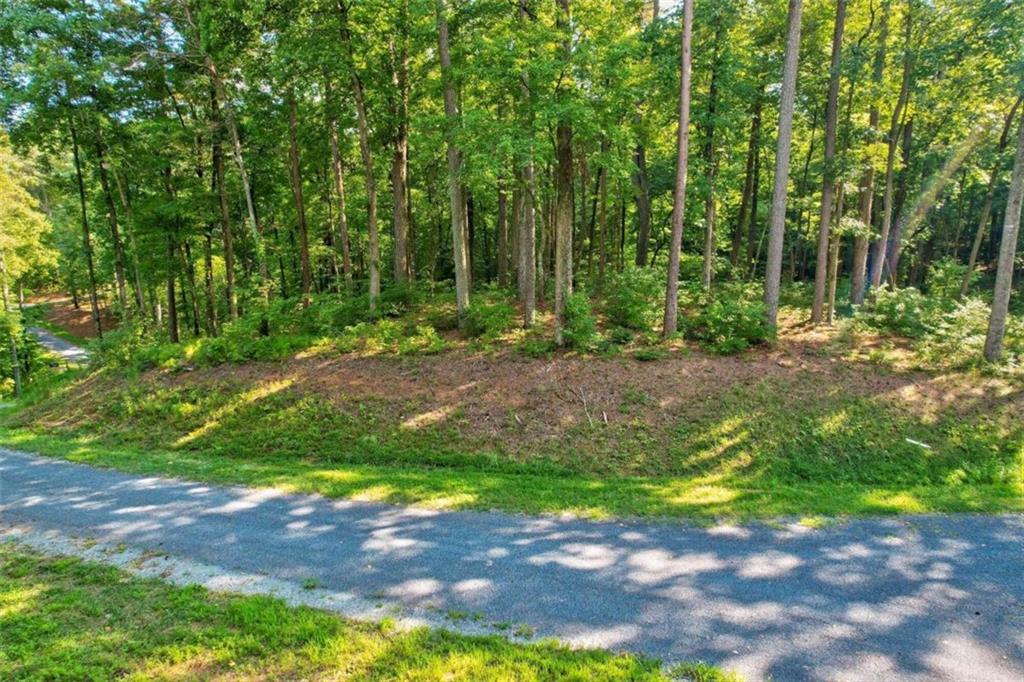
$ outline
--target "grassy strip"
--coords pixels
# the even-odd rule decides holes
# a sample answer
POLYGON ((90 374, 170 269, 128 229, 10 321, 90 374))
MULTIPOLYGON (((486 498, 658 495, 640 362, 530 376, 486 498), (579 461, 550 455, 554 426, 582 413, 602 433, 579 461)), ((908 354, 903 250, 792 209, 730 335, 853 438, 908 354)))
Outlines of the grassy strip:
POLYGON ((59 431, 12 427, 0 428, 0 444, 8 447, 138 474, 156 474, 207 482, 277 488, 290 491, 356 499, 415 504, 447 509, 493 509, 529 513, 572 513, 591 518, 631 516, 712 518, 716 517, 763 518, 784 515, 859 515, 899 513, 1024 511, 1024 495, 1018 484, 983 484, 886 486, 882 485, 823 483, 759 488, 698 477, 594 477, 466 469, 333 463, 324 464, 288 457, 266 455, 248 460, 213 453, 136 447, 113 443, 103 437, 70 435, 59 431))
MULTIPOLYGON (((399 633, 386 622, 376 625, 352 622, 312 608, 292 608, 275 598, 215 594, 200 587, 176 588, 157 580, 135 578, 114 568, 70 558, 52 558, 0 543, 0 678, 7 680, 209 679, 454 680, 669 680, 655 660, 598 651, 573 651, 553 643, 517 644, 500 637, 470 637, 425 629, 399 633)), ((735 679, 700 663, 675 671, 700 682, 724 681, 735 679)))

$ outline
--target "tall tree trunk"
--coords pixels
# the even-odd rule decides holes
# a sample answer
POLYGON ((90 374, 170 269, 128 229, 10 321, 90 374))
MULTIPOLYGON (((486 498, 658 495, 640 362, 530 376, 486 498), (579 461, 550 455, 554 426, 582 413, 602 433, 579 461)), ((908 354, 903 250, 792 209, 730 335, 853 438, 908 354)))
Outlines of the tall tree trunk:
POLYGON ((288 115, 289 154, 292 190, 296 207, 299 238, 299 247, 301 267, 301 282, 304 308, 310 304, 311 272, 306 214, 302 184, 301 167, 297 139, 297 118, 294 91, 290 88, 287 99, 288 115))
POLYGON ((988 227, 993 205, 998 179, 1002 169, 1002 155, 1009 141, 1009 134, 1018 109, 1024 101, 1024 96, 1020 96, 1015 102, 1005 120, 996 153, 996 160, 991 173, 981 214, 964 275, 959 292, 959 297, 963 298, 967 293, 974 270, 976 266, 978 255, 988 227))
MULTIPOLYGON (((598 263, 598 281, 604 283, 607 261, 607 241, 608 237, 607 198, 607 163, 603 162, 600 169, 598 191, 599 210, 598 231, 599 248, 598 263)), ((607 138, 602 138, 602 151, 606 158, 610 148, 607 138)))
POLYGON ((459 114, 456 102, 454 82, 452 82, 446 0, 437 0, 436 11, 439 39, 439 56, 444 84, 444 104, 447 126, 447 150, 453 255, 456 285, 456 297, 457 311, 460 328, 464 327, 466 314, 470 304, 469 278, 470 266, 467 245, 467 211, 461 178, 462 170, 462 153, 455 142, 455 132, 459 122, 459 114))
POLYGON ((1005 215, 995 282, 991 315, 984 350, 985 358, 990 362, 996 362, 1001 358, 1007 317, 1022 208, 1024 201, 1024 115, 1019 124, 1017 148, 1005 215))
MULTIPOLYGON (((557 166, 555 187, 556 197, 555 220, 555 301, 554 309, 555 327, 555 343, 559 346, 564 345, 565 308, 567 300, 572 293, 573 272, 573 173, 572 131, 571 122, 564 114, 559 119, 556 129, 556 160, 557 166)), ((570 11, 569 0, 556 0, 559 8, 556 23, 562 35, 561 53, 564 64, 569 65, 572 55, 572 40, 570 32, 570 11)))
MULTIPOLYGON (((338 242, 340 246, 342 258, 342 268, 345 280, 346 289, 351 291, 352 287, 353 270, 350 241, 347 219, 347 211, 344 178, 344 168, 340 148, 337 122, 333 114, 328 114, 328 129, 331 152, 334 189, 337 200, 337 216, 338 242)), ((331 89, 330 81, 325 79, 325 91, 329 101, 331 89)))
POLYGON ((113 169, 112 173, 119 196, 127 221, 125 230, 132 267, 133 294, 138 313, 144 318, 146 313, 145 308, 144 293, 141 276, 141 270, 138 257, 138 249, 134 238, 135 224, 131 203, 117 169, 113 169))
POLYGON ((207 334, 212 337, 217 336, 218 319, 214 284, 212 251, 213 229, 210 225, 204 235, 204 273, 205 301, 207 334))
POLYGON ((168 228, 166 241, 167 243, 167 269, 166 284, 168 307, 168 332, 171 343, 179 343, 180 339, 178 323, 178 319, 175 284, 175 272, 176 250, 172 230, 168 228))
POLYGON ((97 162, 102 189, 107 209, 113 247, 115 280, 118 302, 123 313, 128 311, 128 304, 126 282, 124 272, 124 252, 118 224, 116 207, 109 181, 108 168, 104 147, 102 141, 96 141, 97 162))
POLYGON ((83 239, 83 250, 86 258, 87 270, 89 278, 91 311, 97 338, 102 338, 102 331, 99 310, 99 306, 94 261, 94 256, 88 219, 84 184, 81 166, 80 149, 76 128, 73 122, 69 120, 69 128, 73 146, 73 154, 81 212, 81 220, 83 239))
POLYGON ((369 281, 369 307, 371 312, 375 311, 380 293, 380 268, 379 237, 377 219, 377 195, 364 94, 363 86, 355 65, 354 49, 348 19, 348 8, 345 0, 338 0, 338 7, 341 18, 341 34, 346 47, 348 65, 351 76, 351 85, 356 105, 360 147, 364 168, 367 197, 368 251, 369 281))
POLYGON ((504 287, 508 286, 508 205, 507 196, 502 178, 498 178, 498 198, 497 203, 498 211, 496 228, 497 232, 497 274, 499 286, 504 287))
POLYGON ((637 222, 638 230, 637 237, 636 266, 643 267, 647 266, 650 239, 651 221, 650 183, 647 170, 646 153, 645 147, 638 146, 636 152, 636 169, 634 173, 634 180, 637 208, 637 222))
MULTIPOLYGON (((195 272, 195 266, 191 250, 190 240, 187 236, 183 241, 182 257, 185 265, 184 272, 187 277, 188 287, 187 292, 188 294, 191 312, 190 320, 192 327, 194 337, 200 336, 200 317, 198 299, 198 290, 195 272)), ((183 289, 183 298, 186 292, 183 289)))
POLYGON ((832 43, 829 92, 826 107, 824 173, 820 213, 813 303, 811 319, 812 323, 817 324, 823 320, 828 274, 828 262, 830 246, 830 228, 832 220, 833 200, 835 189, 835 156, 842 45, 845 23, 846 0, 836 0, 836 13, 832 43))
MULTIPOLYGON (((520 75, 520 115, 523 127, 529 132, 525 158, 518 172, 518 179, 520 203, 516 211, 518 217, 517 232, 517 279, 519 299, 523 309, 523 326, 529 329, 534 323, 536 303, 536 212, 535 177, 533 154, 533 118, 531 106, 528 70, 524 69, 520 75)), ((518 19, 521 29, 530 16, 528 0, 518 0, 518 19)))
POLYGON ((775 172, 769 231, 764 297, 766 308, 766 323, 773 329, 777 327, 777 321, 785 229, 786 202, 788 186, 788 175, 792 138, 792 129, 799 51, 802 8, 802 0, 789 0, 787 27, 787 41, 785 54, 781 95, 775 172))
POLYGON ((392 73, 394 131, 391 176, 393 199, 393 232, 394 242, 393 265, 395 282, 401 284, 409 280, 411 273, 409 258, 409 216, 407 204, 408 138, 408 117, 409 99, 408 76, 408 0, 401 0, 398 35, 400 45, 396 48, 393 39, 389 45, 394 66, 392 73))
POLYGON ((717 114, 718 98, 718 84, 721 68, 721 56, 722 44, 725 34, 725 24, 721 10, 716 15, 716 25, 713 50, 714 54, 711 68, 708 98, 707 120, 703 150, 708 190, 705 200, 705 238, 704 242, 702 282, 705 289, 710 289, 713 276, 716 247, 715 223, 717 214, 715 191, 718 168, 718 162, 715 152, 715 118, 717 114))
POLYGON ((238 307, 237 292, 235 282, 235 257, 229 207, 225 183, 224 160, 221 139, 220 118, 217 112, 216 99, 214 94, 212 106, 213 112, 216 117, 212 148, 213 182, 217 193, 221 236, 224 256, 225 272, 225 295, 228 307, 228 315, 230 320, 236 320, 238 316, 238 307))
POLYGON ((681 33, 681 69, 677 141, 676 172, 673 199, 671 242, 668 257, 668 274, 663 325, 663 335, 667 338, 677 332, 678 302, 678 290, 680 266, 680 255, 685 214, 685 203, 688 171, 691 77, 691 55, 693 12, 693 0, 684 0, 683 9, 683 21, 681 33))
MULTIPOLYGON (((869 236, 872 231, 872 217, 874 201, 875 177, 876 173, 872 159, 868 158, 859 186, 859 214, 861 225, 861 232, 855 236, 851 278, 851 304, 860 305, 864 300, 867 261, 870 242, 869 236)), ((889 31, 890 1, 883 3, 879 39, 874 58, 872 81, 876 90, 881 87, 884 76, 885 58, 889 31)), ((869 113, 869 127, 873 140, 878 130, 880 115, 877 103, 872 103, 869 113)))
MULTIPOLYGON (((762 86, 753 104, 750 134, 748 144, 743 189, 739 211, 733 233, 730 257, 730 263, 735 268, 739 263, 740 253, 742 245, 744 230, 750 211, 752 196, 754 192, 754 172, 760 143, 761 114, 762 110, 764 91, 762 86)), ((752 221, 757 220, 751 216, 752 221)))
POLYGON ((870 285, 877 288, 881 282, 885 257, 892 224, 895 159, 900 137, 899 133, 902 117, 910 95, 910 86, 913 62, 911 45, 912 29, 912 15, 908 8, 905 23, 905 38, 901 90, 892 116, 889 130, 883 205, 882 225, 879 238, 875 244, 870 275, 870 285))

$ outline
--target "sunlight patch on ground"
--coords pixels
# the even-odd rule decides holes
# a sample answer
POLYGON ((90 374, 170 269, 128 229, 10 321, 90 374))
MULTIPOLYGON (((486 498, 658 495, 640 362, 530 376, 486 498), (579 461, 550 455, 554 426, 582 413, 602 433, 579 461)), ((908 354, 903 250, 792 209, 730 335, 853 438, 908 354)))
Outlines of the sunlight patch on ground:
POLYGON ((418 414, 408 418, 402 422, 401 428, 414 430, 439 423, 447 419, 456 409, 455 405, 447 405, 439 408, 418 414))
POLYGON ((208 420, 201 426, 175 440, 175 446, 180 447, 188 444, 200 438, 219 426, 222 420, 244 406, 280 392, 290 387, 294 382, 293 377, 260 384, 240 394, 239 397, 213 412, 208 420))

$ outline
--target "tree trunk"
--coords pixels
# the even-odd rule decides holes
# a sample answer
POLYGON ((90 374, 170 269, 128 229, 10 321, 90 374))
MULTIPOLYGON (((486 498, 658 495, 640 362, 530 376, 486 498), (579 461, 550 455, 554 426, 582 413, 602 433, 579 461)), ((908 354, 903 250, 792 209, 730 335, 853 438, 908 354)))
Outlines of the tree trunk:
POLYGON ((959 297, 963 298, 967 293, 983 240, 987 230, 990 218, 999 176, 1002 169, 1002 155, 1009 141, 1009 134, 1018 109, 1024 101, 1024 96, 1017 99, 1005 120, 996 153, 996 161, 991 173, 981 214, 966 268, 959 292, 959 297))
POLYGON ((845 23, 846 0, 836 0, 836 13, 832 43, 829 90, 826 108, 824 173, 820 213, 813 303, 811 319, 812 323, 819 324, 823 318, 827 287, 830 244, 830 228, 832 220, 833 200, 835 189, 835 155, 838 112, 838 100, 843 36, 845 23))
MULTIPOLYGON (((337 200, 337 217, 338 241, 340 245, 342 257, 342 269, 344 274, 346 290, 351 291, 352 287, 353 269, 351 255, 350 239, 347 220, 347 212, 344 179, 344 169, 340 146, 336 119, 333 115, 329 115, 328 122, 328 129, 331 152, 334 189, 337 200)), ((330 81, 325 79, 325 91, 330 101, 330 81)))
POLYGON ((207 334, 212 337, 217 336, 218 319, 214 286, 212 250, 213 230, 209 226, 204 235, 204 273, 205 301, 207 334))
POLYGON ((447 0, 437 0, 436 10, 439 40, 439 56, 444 84, 444 104, 447 126, 447 150, 453 255, 456 285, 456 299, 458 319, 460 328, 464 327, 466 314, 470 305, 469 274, 470 267, 467 246, 466 204, 461 181, 462 165, 462 153, 455 141, 455 132, 459 122, 459 114, 456 103, 454 83, 452 82, 447 15, 447 0))
POLYGON ((107 160, 102 142, 96 141, 97 162, 102 189, 107 209, 113 248, 115 281, 118 300, 122 313, 127 312, 128 306, 126 282, 124 272, 124 252, 118 225, 116 207, 109 181, 107 160))
MULTIPOLYGON (((763 100, 763 87, 759 92, 753 105, 751 126, 745 170, 743 190, 739 211, 733 233, 731 246, 730 263, 735 268, 739 263, 745 225, 751 212, 750 208, 754 187, 754 171, 759 149, 760 139, 761 116, 763 100)), ((751 221, 756 220, 751 214, 751 221)))
POLYGON ((174 267, 176 252, 172 231, 168 228, 167 235, 167 270, 166 285, 168 305, 168 330, 171 343, 179 343, 180 339, 179 333, 177 307, 175 284, 175 269, 174 267))
POLYGON ((643 268, 647 265, 650 237, 651 217, 650 188, 646 159, 646 149, 642 146, 638 146, 636 152, 636 169, 634 175, 634 182, 636 195, 638 232, 637 239, 636 265, 643 268))
POLYGON ((497 274, 499 286, 504 287, 508 286, 508 203, 503 181, 499 176, 498 183, 498 191, 497 239, 497 274))
POLYGON ((705 238, 704 242, 702 282, 705 289, 710 289, 713 276, 716 247, 715 225, 717 212, 715 194, 715 187, 718 170, 718 162, 715 152, 715 118, 717 114, 718 96, 718 83, 721 67, 721 46, 725 32, 725 25, 720 11, 716 16, 716 28, 714 42, 714 54, 711 68, 708 101, 707 119, 703 152, 706 169, 707 185, 707 194, 705 200, 705 238))
POLYGON ((145 313, 144 293, 141 276, 141 270, 138 258, 138 249, 134 238, 135 224, 131 204, 119 173, 114 168, 113 175, 123 209, 127 218, 127 225, 125 231, 131 258, 133 277, 133 288, 135 303, 139 313, 144 319, 145 313))
MULTIPOLYGON (((533 118, 531 107, 528 71, 524 69, 521 73, 520 102, 522 124, 529 134, 525 159, 518 173, 518 179, 520 203, 516 211, 518 222, 516 226, 517 238, 517 279, 519 299, 523 308, 523 324, 526 329, 534 324, 536 301, 536 213, 535 176, 532 144, 533 118)), ((530 16, 528 0, 518 0, 518 20, 522 26, 530 16)))
MULTIPOLYGON (((555 343, 559 346, 564 345, 565 308, 567 300, 572 293, 573 237, 573 162, 571 121, 564 114, 560 119, 556 128, 556 162, 557 166, 555 187, 556 197, 555 220, 555 343)), ((559 10, 556 21, 559 29, 563 33, 561 51, 564 64, 569 65, 572 55, 572 40, 570 32, 570 11, 569 0, 557 0, 559 10)))
POLYGON ((230 320, 236 320, 238 316, 238 303, 235 282, 235 257, 231 227, 229 207, 225 183, 224 162, 221 140, 220 118, 216 104, 216 97, 214 94, 212 104, 212 109, 216 118, 212 149, 213 181, 217 193, 221 235, 223 248, 225 269, 225 295, 228 306, 228 315, 230 320))
POLYGON ((666 339, 677 332, 678 302, 678 291, 680 264, 680 255, 685 214, 685 203, 688 172, 691 75, 691 54, 693 11, 693 0, 684 0, 683 9, 683 23, 681 33, 681 72, 677 140, 676 175, 673 198, 672 228, 668 259, 668 273, 663 326, 663 334, 666 339))
MULTIPOLYGON (((195 267, 191 251, 190 240, 187 236, 183 241, 182 257, 185 265, 184 273, 187 277, 188 287, 187 292, 190 299, 190 307, 191 315, 190 320, 194 337, 200 336, 200 329, 198 295, 198 290, 195 273, 195 267)), ((183 298, 186 292, 183 289, 183 298)))
MULTIPOLYGON (((607 263, 607 247, 608 231, 607 208, 607 163, 602 163, 600 170, 598 190, 599 211, 598 230, 599 249, 598 262, 598 281, 603 284, 607 263)), ((610 148, 609 141, 605 137, 602 141, 602 152, 607 155, 610 148)))
POLYGON ((1017 148, 1005 215, 995 282, 991 315, 984 350, 985 358, 990 362, 996 362, 1001 358, 1012 283, 1014 263, 1017 246, 1022 207, 1024 200, 1024 115, 1019 124, 1017 148))
POLYGON ((102 331, 100 319, 93 250, 88 219, 84 184, 81 167, 80 150, 76 129, 73 122, 69 121, 69 127, 73 145, 73 154, 81 211, 81 219, 83 239, 83 250, 86 258, 87 268, 89 278, 91 311, 97 338, 102 338, 102 331))
POLYGON ((402 0, 400 11, 398 38, 402 44, 396 50, 393 39, 390 46, 394 66, 392 70, 393 106, 393 115, 396 127, 394 132, 391 177, 393 200, 393 234, 394 242, 393 265, 395 282, 401 284, 409 281, 411 273, 408 250, 409 234, 409 216, 407 204, 408 138, 408 113, 409 103, 408 70, 409 63, 408 50, 408 0, 402 0))
POLYGON ((362 82, 355 66, 354 49, 348 19, 348 8, 345 0, 338 0, 338 7, 341 18, 341 34, 346 47, 353 95, 356 103, 360 148, 364 167, 367 196, 368 254, 369 278, 369 307, 371 312, 375 311, 380 292, 380 270, 379 237, 377 219, 377 195, 372 155, 369 138, 369 129, 362 82))
POLYGON ((786 204, 788 185, 788 175, 792 138, 792 129, 799 51, 802 8, 802 0, 790 0, 788 9, 787 38, 782 84, 776 160, 767 257, 764 297, 766 308, 766 322, 773 330, 777 325, 783 248, 784 244, 786 204))
POLYGON ((876 287, 880 286, 892 222, 895 157, 899 142, 899 133, 902 116, 910 95, 910 84, 913 61, 911 47, 912 25, 912 15, 908 10, 905 22, 905 38, 902 81, 900 94, 893 112, 889 131, 886 167, 882 225, 879 238, 875 244, 870 276, 870 286, 876 287))
POLYGON ((289 155, 292 189, 297 215, 297 224, 299 236, 299 248, 301 267, 301 282, 303 301, 303 307, 308 307, 310 301, 311 279, 311 272, 306 214, 302 184, 301 167, 297 139, 297 124, 296 105, 294 91, 290 89, 287 97, 288 117, 289 155))

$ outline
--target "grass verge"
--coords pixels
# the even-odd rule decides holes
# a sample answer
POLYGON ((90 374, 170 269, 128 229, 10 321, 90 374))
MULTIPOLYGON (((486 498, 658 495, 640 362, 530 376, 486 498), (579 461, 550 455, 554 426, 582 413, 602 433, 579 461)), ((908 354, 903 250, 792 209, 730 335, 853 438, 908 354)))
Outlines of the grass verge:
MULTIPOLYGON (((5 680, 296 679, 364 680, 669 680, 655 660, 598 651, 573 651, 553 643, 517 644, 500 637, 469 637, 438 630, 397 631, 386 622, 377 625, 352 622, 308 607, 293 608, 274 598, 216 594, 199 587, 174 587, 157 580, 136 578, 117 569, 72 558, 50 558, 9 543, 0 544, 0 677, 5 680)), ((684 668, 688 678, 710 682, 733 679, 701 664, 684 668)))

